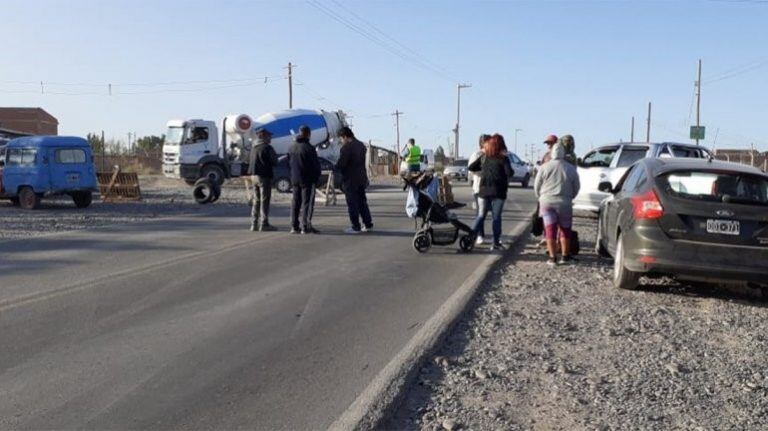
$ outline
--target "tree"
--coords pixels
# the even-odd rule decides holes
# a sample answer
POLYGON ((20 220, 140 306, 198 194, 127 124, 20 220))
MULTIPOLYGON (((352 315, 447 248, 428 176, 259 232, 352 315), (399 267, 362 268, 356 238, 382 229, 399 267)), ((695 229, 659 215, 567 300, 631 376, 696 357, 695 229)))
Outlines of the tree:
POLYGON ((160 136, 153 135, 147 136, 140 138, 136 141, 136 148, 140 151, 146 154, 157 152, 162 148, 165 138, 164 134, 160 136))
POLYGON ((95 133, 88 133, 86 138, 94 154, 100 154, 104 152, 105 144, 100 135, 95 133))
POLYGON ((443 147, 442 146, 438 146, 435 151, 434 157, 436 162, 443 163, 445 159, 445 152, 443 147))

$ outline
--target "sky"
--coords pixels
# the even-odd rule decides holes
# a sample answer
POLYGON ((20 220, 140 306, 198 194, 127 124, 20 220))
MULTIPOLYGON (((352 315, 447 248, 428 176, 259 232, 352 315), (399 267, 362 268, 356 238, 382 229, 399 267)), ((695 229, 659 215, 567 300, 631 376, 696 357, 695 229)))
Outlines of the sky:
POLYGON ((3 66, 0 70, 0 106, 41 106, 60 120, 59 134, 80 135, 103 130, 108 138, 127 140, 129 131, 141 135, 162 134, 167 120, 195 118, 218 120, 233 112, 255 116, 288 108, 287 62, 294 63, 294 107, 346 111, 359 139, 392 149, 396 138, 393 111, 400 110, 401 143, 411 136, 425 148, 448 147, 456 121, 457 82, 473 85, 461 91, 461 155, 472 152, 481 133, 501 133, 521 157, 542 149, 546 134, 574 134, 579 155, 596 146, 630 139, 631 117, 636 117, 635 140, 645 140, 647 104, 653 102, 651 140, 688 142, 688 127, 695 123, 694 85, 698 58, 703 60, 701 123, 707 127, 707 147, 768 149, 768 0, 703 1, 370 1, 324 0, 293 1, 3 0, 0 14, 3 66))

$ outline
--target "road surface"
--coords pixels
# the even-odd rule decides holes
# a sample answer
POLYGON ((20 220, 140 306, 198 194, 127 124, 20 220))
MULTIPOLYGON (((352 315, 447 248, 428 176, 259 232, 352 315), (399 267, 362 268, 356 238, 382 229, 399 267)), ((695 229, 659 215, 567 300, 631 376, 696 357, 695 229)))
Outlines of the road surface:
MULTIPOLYGON (((338 417, 375 376, 490 252, 485 248, 468 255, 457 253, 457 247, 436 247, 423 256, 412 250, 413 221, 404 216, 404 193, 396 188, 381 188, 370 193, 376 232, 352 236, 340 233, 348 225, 343 197, 338 207, 316 207, 315 224, 323 234, 304 236, 287 234, 287 208, 277 207, 272 223, 283 229, 273 233, 253 233, 246 231, 248 209, 226 216, 193 216, 61 234, 28 240, 0 242, 0 403, 0 429, 86 428, 95 429, 324 429, 338 417)), ((512 187, 507 205, 504 230, 511 230, 534 207, 533 191, 512 187)), ((457 186, 457 200, 469 202, 469 188, 457 186)), ((471 209, 457 211, 468 222, 471 209)))

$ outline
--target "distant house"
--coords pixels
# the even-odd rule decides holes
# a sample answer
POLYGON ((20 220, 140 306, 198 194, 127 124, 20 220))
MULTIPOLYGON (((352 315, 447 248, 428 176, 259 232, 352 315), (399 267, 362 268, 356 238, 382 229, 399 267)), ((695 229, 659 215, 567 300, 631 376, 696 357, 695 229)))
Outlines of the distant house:
POLYGON ((58 135, 58 120, 50 114, 41 108, 0 107, 0 131, 6 131, 2 133, 20 136, 27 135, 58 135))

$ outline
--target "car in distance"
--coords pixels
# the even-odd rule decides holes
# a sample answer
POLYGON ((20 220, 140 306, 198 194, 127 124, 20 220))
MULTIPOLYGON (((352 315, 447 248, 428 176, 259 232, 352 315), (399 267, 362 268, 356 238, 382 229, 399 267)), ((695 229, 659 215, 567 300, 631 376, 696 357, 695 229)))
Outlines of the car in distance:
MULTIPOLYGON (((274 169, 274 175, 273 186, 279 193, 288 193, 292 191, 291 179, 289 162, 287 156, 280 156, 277 164, 274 169)), ((327 172, 332 171, 334 172, 334 188, 341 190, 342 186, 342 176, 339 170, 335 169, 335 165, 330 161, 322 157, 319 157, 322 172, 319 183, 323 186, 327 184, 328 178, 327 172)))
POLYGON ((92 193, 98 190, 95 169, 90 145, 85 139, 77 137, 53 136, 30 136, 10 140, 6 145, 0 146, 0 199, 10 199, 13 204, 25 209, 36 209, 43 197, 63 195, 69 195, 78 209, 88 207, 92 202, 92 193))
POLYGON ((574 200, 574 210, 597 212, 601 202, 609 195, 597 189, 600 182, 609 182, 615 185, 630 166, 640 159, 648 157, 655 158, 712 158, 711 153, 705 148, 691 144, 665 142, 661 143, 623 143, 603 146, 589 152, 582 158, 578 159, 577 165, 581 186, 580 192, 574 200))
POLYGON ((450 179, 455 179, 458 181, 468 181, 468 159, 457 159, 450 165, 445 167, 442 174, 450 179))
POLYGON ((752 167, 706 159, 658 159, 646 158, 633 165, 614 187, 608 182, 602 182, 599 188, 610 196, 600 205, 596 248, 599 255, 614 257, 614 285, 626 289, 638 288, 640 275, 654 276, 664 275, 697 281, 751 283, 766 290, 768 285, 768 175, 752 167))
POLYGON ((508 157, 510 161, 511 166, 514 172, 512 177, 509 181, 510 183, 515 182, 519 182, 523 188, 527 188, 529 184, 531 176, 530 167, 527 163, 521 160, 515 153, 509 152, 508 157))

